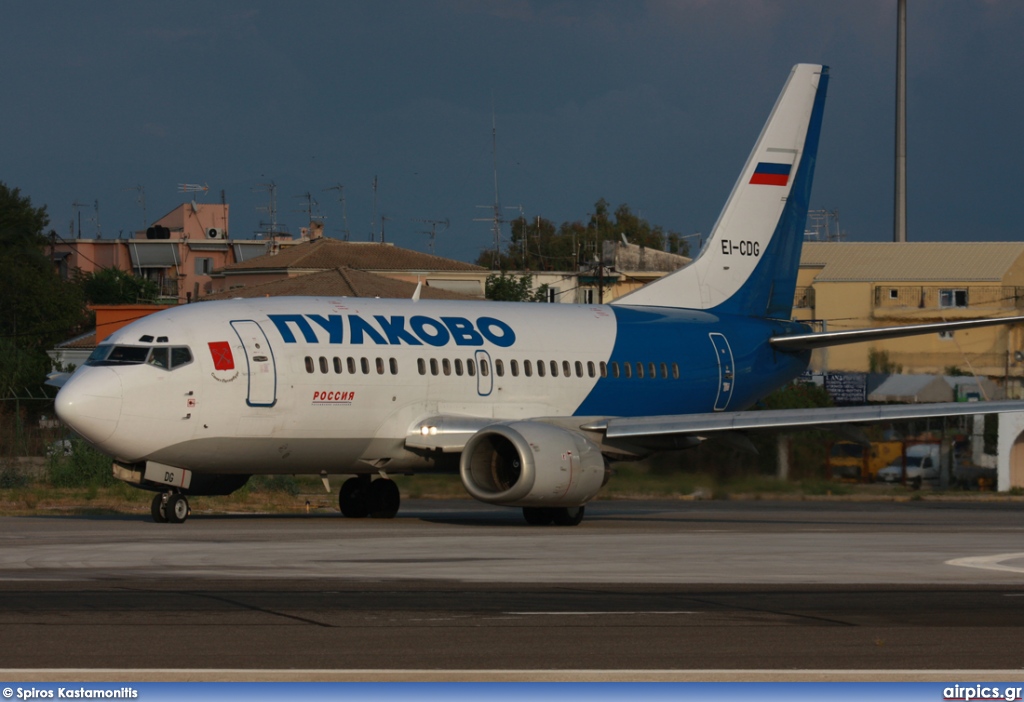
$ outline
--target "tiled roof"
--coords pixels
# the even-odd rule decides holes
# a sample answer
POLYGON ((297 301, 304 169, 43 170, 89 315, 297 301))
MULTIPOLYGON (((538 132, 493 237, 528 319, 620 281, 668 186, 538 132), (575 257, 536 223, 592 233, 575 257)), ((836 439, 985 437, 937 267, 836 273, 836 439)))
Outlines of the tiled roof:
POLYGON ((1024 243, 1017 242, 806 242, 801 257, 801 266, 822 266, 823 270, 815 276, 815 281, 844 282, 869 281, 1001 281, 1011 267, 1024 253, 1024 243))
POLYGON ((55 348, 62 349, 83 348, 94 348, 96 345, 96 329, 90 331, 57 344, 55 348))
POLYGON ((478 266, 418 252, 388 244, 369 242, 346 242, 322 237, 314 241, 281 248, 278 253, 265 255, 225 266, 223 270, 228 272, 288 269, 324 270, 345 267, 362 270, 411 271, 479 271, 485 270, 478 266))
MULTIPOLYGON (((228 290, 204 297, 203 300, 221 300, 225 299, 288 296, 347 297, 374 297, 398 299, 411 298, 416 288, 415 284, 386 277, 374 273, 347 268, 338 268, 261 284, 228 290)), ((430 287, 424 284, 420 294, 422 299, 479 300, 478 298, 430 287)))

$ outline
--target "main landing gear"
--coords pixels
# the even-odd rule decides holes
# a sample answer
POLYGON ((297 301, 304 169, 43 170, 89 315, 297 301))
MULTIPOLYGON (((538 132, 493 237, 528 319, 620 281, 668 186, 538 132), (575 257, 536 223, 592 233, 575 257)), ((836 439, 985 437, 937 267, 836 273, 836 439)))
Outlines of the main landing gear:
POLYGON ((395 518, 400 506, 400 496, 399 489, 392 480, 385 478, 371 480, 369 473, 347 479, 342 485, 339 494, 339 506, 343 516, 350 518, 363 518, 368 517, 383 519, 395 518))
POLYGON ((559 526, 575 526, 581 523, 584 516, 585 507, 581 505, 576 507, 560 508, 547 508, 523 507, 523 514, 527 524, 534 526, 544 526, 552 524, 559 526))
POLYGON ((191 512, 186 496, 178 493, 164 492, 155 495, 151 504, 151 515, 156 523, 183 523, 191 512))

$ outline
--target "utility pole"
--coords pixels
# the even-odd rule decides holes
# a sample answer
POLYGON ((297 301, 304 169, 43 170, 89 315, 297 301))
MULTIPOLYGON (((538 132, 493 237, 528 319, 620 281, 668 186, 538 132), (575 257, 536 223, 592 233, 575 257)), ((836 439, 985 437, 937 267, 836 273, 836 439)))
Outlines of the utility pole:
POLYGON ((896 90, 895 175, 894 228, 894 242, 907 242, 907 221, 906 186, 907 164, 906 133, 906 27, 907 11, 906 0, 898 0, 897 17, 897 65, 896 90))

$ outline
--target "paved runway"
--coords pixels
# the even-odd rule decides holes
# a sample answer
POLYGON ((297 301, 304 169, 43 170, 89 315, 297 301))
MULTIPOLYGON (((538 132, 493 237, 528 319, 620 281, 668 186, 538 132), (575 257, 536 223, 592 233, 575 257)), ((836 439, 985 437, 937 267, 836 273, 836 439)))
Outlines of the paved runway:
POLYGON ((1024 503, 600 502, 590 506, 585 522, 576 528, 527 527, 517 513, 464 501, 409 501, 395 521, 345 520, 336 517, 194 516, 184 525, 157 525, 140 518, 0 518, 0 667, 19 669, 200 669, 217 678, 216 669, 299 669, 300 675, 366 679, 392 671, 421 671, 414 679, 437 675, 497 677, 493 671, 519 671, 536 678, 562 671, 625 671, 606 675, 666 679, 740 677, 745 669, 761 680, 776 671, 814 669, 832 677, 879 670, 998 670, 1024 680, 1024 503))

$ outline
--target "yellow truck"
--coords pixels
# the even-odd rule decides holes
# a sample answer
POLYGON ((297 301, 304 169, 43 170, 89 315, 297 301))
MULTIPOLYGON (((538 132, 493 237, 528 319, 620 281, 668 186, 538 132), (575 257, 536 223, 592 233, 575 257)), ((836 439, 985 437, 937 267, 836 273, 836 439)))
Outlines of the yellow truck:
POLYGON ((852 482, 871 482, 875 480, 879 470, 902 457, 902 441, 890 441, 872 442, 869 447, 850 441, 836 441, 830 448, 828 455, 828 467, 833 478, 852 482))

